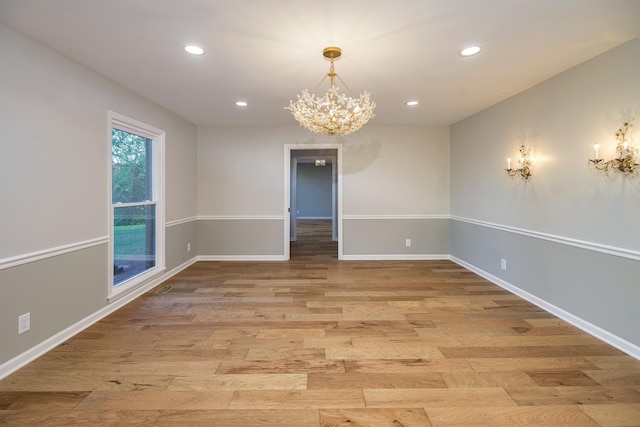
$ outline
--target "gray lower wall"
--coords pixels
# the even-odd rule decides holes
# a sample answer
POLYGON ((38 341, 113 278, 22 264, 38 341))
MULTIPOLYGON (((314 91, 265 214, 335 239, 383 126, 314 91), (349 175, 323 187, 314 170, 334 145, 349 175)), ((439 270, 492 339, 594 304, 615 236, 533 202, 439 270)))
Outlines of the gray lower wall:
POLYGON ((571 314, 635 345, 640 347, 640 311, 637 306, 640 299, 640 262, 635 260, 545 240, 539 238, 456 220, 451 220, 451 255, 571 314), (507 260, 507 271, 501 270, 500 259, 507 260))
POLYGON ((403 256, 411 257, 449 255, 449 219, 344 219, 343 224, 343 255, 348 256, 403 256), (406 239, 411 239, 411 247, 406 247, 405 243, 406 239))
MULTIPOLYGON (((446 257, 449 253, 449 219, 343 219, 343 256, 349 256, 374 258, 388 256, 413 258, 418 257, 446 257), (405 247, 405 239, 412 239, 411 247, 405 247)), ((197 226, 198 255, 207 258, 243 258, 271 257, 275 259, 283 256, 283 244, 284 233, 282 220, 260 219, 200 219, 197 226)))
POLYGON ((165 228, 166 252, 166 256, 165 261, 168 272, 169 271, 189 261, 198 255, 197 228, 197 221, 193 220, 165 228), (190 245, 190 251, 186 250, 189 243, 190 245))
POLYGON ((276 220, 268 219, 205 219, 198 220, 197 227, 198 255, 206 257, 284 257, 284 221, 280 219, 276 220))
POLYGON ((108 243, 1 270, 0 277, 2 295, 0 305, 0 364, 13 358, 35 346, 95 312, 106 305, 107 291, 107 275, 108 243), (31 329, 24 334, 18 335, 18 315, 31 312, 31 329))

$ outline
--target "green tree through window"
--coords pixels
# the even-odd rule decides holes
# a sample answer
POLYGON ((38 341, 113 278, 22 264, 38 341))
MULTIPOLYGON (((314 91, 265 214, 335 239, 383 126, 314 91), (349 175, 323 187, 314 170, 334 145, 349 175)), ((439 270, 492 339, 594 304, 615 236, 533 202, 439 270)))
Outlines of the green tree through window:
POLYGON ((153 151, 153 140, 115 128, 112 128, 112 186, 114 255, 114 282, 115 286, 155 266, 155 204, 153 194, 152 169, 153 151))
POLYGON ((152 199, 150 180, 151 174, 146 172, 149 167, 148 162, 151 156, 146 154, 150 150, 151 140, 143 137, 113 128, 112 131, 112 199, 113 203, 126 203, 143 201, 152 199))

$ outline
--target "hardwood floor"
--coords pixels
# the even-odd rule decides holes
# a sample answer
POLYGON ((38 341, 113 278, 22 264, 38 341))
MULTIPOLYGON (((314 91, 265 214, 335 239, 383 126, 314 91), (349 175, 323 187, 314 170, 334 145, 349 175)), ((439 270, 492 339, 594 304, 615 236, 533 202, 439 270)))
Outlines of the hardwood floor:
POLYGON ((332 241, 332 225, 331 220, 297 220, 297 241, 291 242, 290 251, 290 258, 297 261, 306 260, 337 260, 338 256, 338 245, 337 241, 332 241))
POLYGON ((622 353, 449 261, 338 261, 332 241, 325 239, 316 253, 302 231, 289 262, 199 262, 0 382, 0 425, 25 426, 119 425, 154 426, 482 426, 623 427, 640 426, 640 362, 622 353))

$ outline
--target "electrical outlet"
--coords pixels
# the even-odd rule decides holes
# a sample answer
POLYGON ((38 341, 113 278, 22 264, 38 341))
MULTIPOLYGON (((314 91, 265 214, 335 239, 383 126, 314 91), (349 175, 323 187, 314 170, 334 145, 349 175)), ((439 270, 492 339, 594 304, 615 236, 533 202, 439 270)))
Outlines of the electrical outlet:
POLYGON ((19 316, 18 321, 18 334, 22 334, 30 330, 30 312, 29 312, 19 316))
POLYGON ((501 269, 503 270, 507 270, 507 268, 506 259, 501 259, 501 269))
POLYGON ((187 243, 187 252, 190 252, 191 250, 191 243, 189 243, 191 242, 187 243))
POLYGON ((406 239, 405 242, 405 246, 407 247, 411 247, 412 243, 411 239, 406 239))

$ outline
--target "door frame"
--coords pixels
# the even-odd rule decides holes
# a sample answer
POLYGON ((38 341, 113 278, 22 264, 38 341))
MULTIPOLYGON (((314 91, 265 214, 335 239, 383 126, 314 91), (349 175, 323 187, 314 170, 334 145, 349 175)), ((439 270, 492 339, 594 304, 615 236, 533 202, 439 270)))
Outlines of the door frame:
POLYGON ((336 185, 336 197, 332 197, 332 202, 338 205, 332 207, 332 216, 336 216, 333 226, 334 229, 333 234, 338 243, 338 260, 343 259, 342 228, 342 145, 335 143, 323 143, 311 144, 307 143, 305 144, 284 144, 284 208, 283 212, 284 224, 284 259, 290 259, 290 245, 292 221, 296 216, 291 206, 292 202, 291 197, 292 179, 296 177, 292 167, 291 156, 291 151, 317 150, 328 149, 336 150, 336 157, 332 163, 332 174, 335 178, 332 185, 336 185))
MULTIPOLYGON (((290 186, 290 241, 297 241, 297 223, 298 217, 297 200, 298 168, 300 164, 309 164, 314 162, 319 156, 314 156, 301 155, 297 156, 292 156, 290 186)), ((338 207, 337 196, 338 192, 337 185, 337 155, 320 156, 327 161, 328 159, 331 170, 331 208, 332 230, 332 241, 338 241, 337 222, 337 205, 338 207)), ((300 152, 300 150, 292 150, 300 152)))

